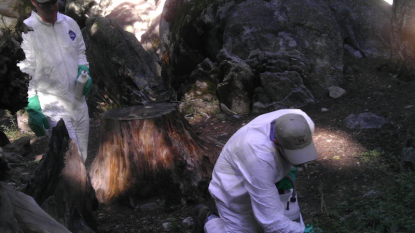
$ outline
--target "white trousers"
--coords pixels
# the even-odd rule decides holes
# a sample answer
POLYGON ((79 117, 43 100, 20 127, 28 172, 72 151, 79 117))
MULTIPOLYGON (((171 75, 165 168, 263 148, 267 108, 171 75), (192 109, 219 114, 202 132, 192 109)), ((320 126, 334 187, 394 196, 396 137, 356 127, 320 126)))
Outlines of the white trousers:
POLYGON ((225 226, 224 221, 220 218, 214 218, 210 220, 205 224, 204 229, 205 233, 224 233, 225 231, 225 226))
POLYGON ((87 156, 89 133, 89 119, 88 108, 85 99, 79 102, 69 103, 53 96, 49 95, 43 95, 39 95, 39 100, 41 104, 42 111, 48 120, 50 128, 46 130, 48 135, 51 135, 53 126, 54 128, 60 119, 64 119, 63 120, 68 131, 69 137, 74 140, 78 147, 78 152, 81 159, 85 164, 87 156), (72 111, 67 110, 72 108, 72 111))

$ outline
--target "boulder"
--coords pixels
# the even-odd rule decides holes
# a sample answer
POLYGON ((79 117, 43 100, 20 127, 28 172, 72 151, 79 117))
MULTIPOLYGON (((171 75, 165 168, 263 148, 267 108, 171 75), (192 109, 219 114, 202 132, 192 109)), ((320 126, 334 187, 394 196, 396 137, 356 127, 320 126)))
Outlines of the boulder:
POLYGON ((380 128, 389 123, 389 120, 383 117, 381 117, 371 113, 362 113, 357 116, 354 114, 352 114, 345 118, 345 123, 347 128, 354 130, 380 128))
MULTIPOLYGON (((163 74, 169 77, 173 87, 185 85, 191 73, 208 57, 220 70, 221 62, 218 55, 225 50, 232 56, 247 64, 252 73, 253 92, 245 91, 245 97, 238 97, 251 105, 251 111, 268 111, 291 106, 301 106, 314 102, 314 98, 318 99, 327 98, 327 89, 332 86, 337 86, 345 82, 343 61, 345 53, 353 57, 382 57, 388 52, 390 33, 390 12, 391 8, 379 1, 372 0, 367 2, 339 0, 297 1, 264 1, 260 0, 230 1, 188 1, 173 0, 166 2, 160 25, 160 37, 162 44, 162 60, 163 74), (267 81, 275 82, 275 79, 263 79, 272 75, 280 77, 295 71, 301 80, 301 86, 292 87, 295 91, 285 91, 286 97, 270 100, 262 91, 273 85, 267 81), (281 99, 291 100, 282 104, 281 99)), ((229 86, 229 79, 219 74, 218 95, 221 102, 234 112, 246 110, 236 110, 229 101, 222 101, 228 98, 235 100, 235 92, 219 91, 229 86)), ((241 63, 232 63, 236 69, 241 63)))
POLYGON ((93 89, 87 100, 90 109, 90 113, 100 113, 111 108, 119 106, 142 105, 151 102, 158 102, 168 100, 171 96, 169 90, 165 88, 160 74, 161 70, 160 65, 145 50, 132 33, 125 31, 113 20, 101 17, 87 19, 83 35, 86 45, 86 54, 90 65, 91 75, 94 81, 93 89))
POLYGON ((307 88, 303 85, 303 81, 298 73, 293 71, 287 71, 283 73, 277 73, 265 72, 260 75, 261 83, 266 83, 268 84, 257 88, 256 87, 253 99, 253 113, 263 113, 273 111, 277 109, 296 108, 300 108, 309 103, 314 103, 314 97, 307 88))
POLYGON ((218 84, 217 90, 217 94, 221 103, 225 105, 228 109, 237 114, 246 114, 251 112, 250 106, 251 98, 253 94, 254 88, 254 75, 251 68, 242 60, 236 56, 232 56, 225 51, 221 51, 218 57, 219 68, 223 75, 222 83, 218 84))

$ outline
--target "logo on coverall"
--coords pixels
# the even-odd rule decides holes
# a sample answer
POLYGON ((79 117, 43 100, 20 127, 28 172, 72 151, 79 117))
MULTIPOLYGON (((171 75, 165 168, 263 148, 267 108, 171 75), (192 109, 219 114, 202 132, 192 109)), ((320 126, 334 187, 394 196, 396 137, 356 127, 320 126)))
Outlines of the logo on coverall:
POLYGON ((71 30, 69 30, 69 34, 68 32, 70 39, 71 37, 72 41, 74 41, 76 37, 76 34, 71 30))

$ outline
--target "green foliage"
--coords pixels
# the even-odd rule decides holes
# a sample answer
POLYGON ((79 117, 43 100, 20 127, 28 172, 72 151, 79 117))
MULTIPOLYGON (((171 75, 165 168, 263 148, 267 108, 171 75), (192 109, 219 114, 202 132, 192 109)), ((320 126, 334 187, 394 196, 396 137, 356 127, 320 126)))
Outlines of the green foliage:
POLYGON ((8 139, 12 141, 28 135, 26 134, 22 134, 19 130, 17 123, 14 116, 9 110, 5 110, 6 115, 8 118, 11 124, 10 126, 2 125, 0 127, 1 127, 3 132, 5 133, 8 138, 8 139))
POLYGON ((169 223, 168 228, 169 231, 171 232, 175 232, 179 233, 184 232, 184 229, 181 223, 176 218, 172 217, 170 218, 168 218, 169 223))
POLYGON ((319 220, 317 227, 321 227, 326 232, 415 232, 415 213, 413 210, 415 207, 415 173, 411 171, 400 172, 398 168, 399 166, 393 155, 377 150, 373 150, 359 155, 360 160, 364 166, 366 172, 374 174, 379 180, 373 184, 364 186, 361 190, 349 188, 355 191, 357 195, 351 196, 344 195, 341 202, 333 203, 330 207, 330 211, 326 211, 322 214, 315 213, 315 218, 319 220))

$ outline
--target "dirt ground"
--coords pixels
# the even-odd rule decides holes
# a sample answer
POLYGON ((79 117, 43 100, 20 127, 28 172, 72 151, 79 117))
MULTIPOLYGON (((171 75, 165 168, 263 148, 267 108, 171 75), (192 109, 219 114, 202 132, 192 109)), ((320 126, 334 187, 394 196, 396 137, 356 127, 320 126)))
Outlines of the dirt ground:
MULTIPOLYGON (((314 217, 327 210, 344 195, 357 195, 362 187, 377 182, 381 182, 382 177, 374 176, 366 172, 359 162, 358 155, 364 152, 376 150, 381 150, 393 155, 399 160, 405 137, 406 131, 415 119, 414 115, 415 97, 415 82, 406 82, 400 81, 393 75, 381 69, 385 61, 374 59, 362 59, 348 62, 349 71, 346 80, 340 86, 348 92, 339 99, 327 98, 316 103, 302 108, 314 121, 316 125, 314 139, 319 155, 318 159, 301 167, 298 172, 298 193, 300 206, 304 211, 304 220, 315 223, 319 221, 314 217), (369 112, 388 119, 391 122, 380 129, 352 130, 345 127, 344 119, 351 114, 359 114, 369 112), (329 111, 321 111, 324 107, 329 111), (312 215, 306 213, 318 213, 312 215)), ((172 222, 171 232, 191 232, 191 226, 184 225, 173 227, 175 223, 180 223, 185 219, 191 216, 193 210, 197 203, 189 203, 166 212, 164 209, 143 213, 138 210, 122 204, 99 208, 95 213, 99 232, 134 232, 138 233, 153 232, 166 232, 163 227, 163 223, 172 222)), ((237 117, 212 117, 196 122, 190 121, 197 135, 206 142, 207 148, 206 152, 214 162, 218 156, 222 147, 235 131, 254 118, 255 114, 237 117)), ((98 149, 98 143, 100 119, 91 119, 91 125, 89 147, 89 155, 95 155, 98 149)), ((34 151, 33 155, 43 154, 45 149, 42 140, 33 143, 34 151)), ((212 198, 203 202, 215 209, 212 198)), ((93 160, 93 156, 86 161, 87 169, 93 160)))

